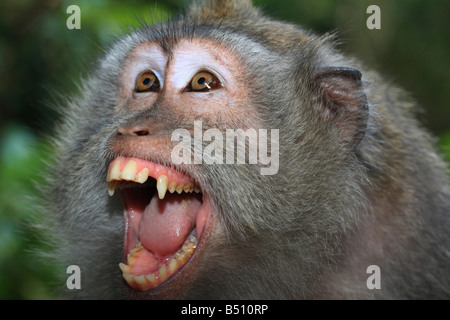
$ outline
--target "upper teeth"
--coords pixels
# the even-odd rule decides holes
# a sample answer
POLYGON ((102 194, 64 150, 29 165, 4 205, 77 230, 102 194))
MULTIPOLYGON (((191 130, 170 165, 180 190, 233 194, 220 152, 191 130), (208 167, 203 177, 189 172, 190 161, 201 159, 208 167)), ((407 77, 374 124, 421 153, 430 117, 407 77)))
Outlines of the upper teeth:
MULTIPOLYGON (((129 159, 121 171, 120 169, 121 165, 121 160, 119 158, 115 160, 110 169, 107 176, 107 185, 108 193, 111 197, 114 194, 116 187, 120 187, 119 181, 127 181, 136 182, 142 184, 147 181, 150 173, 149 168, 145 167, 138 172, 137 173, 138 166, 137 162, 129 159)), ((182 191, 191 193, 193 192, 200 193, 200 189, 193 183, 186 183, 180 182, 178 185, 176 181, 169 182, 169 177, 165 174, 158 174, 156 187, 159 199, 164 199, 167 190, 171 193, 177 192, 180 194, 182 191)))
POLYGON ((158 177, 157 182, 157 187, 158 195, 159 199, 164 199, 164 197, 166 193, 168 185, 168 179, 166 175, 162 175, 158 177))

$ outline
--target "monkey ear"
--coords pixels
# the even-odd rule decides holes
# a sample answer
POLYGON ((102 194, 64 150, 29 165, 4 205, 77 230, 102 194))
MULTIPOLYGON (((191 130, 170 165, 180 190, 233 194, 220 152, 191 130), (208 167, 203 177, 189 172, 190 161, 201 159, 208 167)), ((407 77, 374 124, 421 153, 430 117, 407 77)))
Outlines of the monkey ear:
POLYGON ((327 121, 331 121, 337 128, 343 141, 347 148, 351 150, 357 146, 364 136, 366 129, 368 118, 368 105, 366 96, 363 89, 361 78, 362 76, 360 71, 352 68, 336 67, 331 67, 319 71, 314 78, 314 83, 319 95, 320 112, 327 121))

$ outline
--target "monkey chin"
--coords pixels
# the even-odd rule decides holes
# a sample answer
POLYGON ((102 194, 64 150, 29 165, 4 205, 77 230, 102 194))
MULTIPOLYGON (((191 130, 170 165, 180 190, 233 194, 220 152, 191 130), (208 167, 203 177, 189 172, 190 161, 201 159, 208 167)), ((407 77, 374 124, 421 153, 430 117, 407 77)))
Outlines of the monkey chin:
POLYGON ((123 261, 119 265, 125 282, 134 290, 149 293, 164 290, 164 287, 173 286, 175 282, 180 281, 184 278, 183 274, 189 273, 189 266, 201 250, 203 242, 209 232, 205 232, 212 212, 209 199, 195 180, 182 172, 158 163, 137 158, 117 157, 109 164, 107 179, 108 194, 112 197, 117 189, 122 201, 124 209, 124 242, 123 261))

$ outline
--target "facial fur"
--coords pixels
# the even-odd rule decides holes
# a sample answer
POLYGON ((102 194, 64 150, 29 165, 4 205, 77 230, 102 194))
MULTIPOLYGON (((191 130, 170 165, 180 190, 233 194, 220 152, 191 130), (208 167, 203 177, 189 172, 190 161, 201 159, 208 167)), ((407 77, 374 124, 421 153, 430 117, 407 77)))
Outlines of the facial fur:
MULTIPOLYGON (((70 100, 64 108, 64 119, 55 139, 57 156, 50 170, 49 201, 59 247, 56 253, 64 263, 81 266, 83 289, 67 293, 76 298, 206 298, 213 299, 394 298, 449 297, 448 256, 449 233, 448 214, 450 193, 443 162, 437 155, 428 136, 410 115, 410 104, 401 91, 388 85, 379 75, 366 69, 355 59, 346 57, 335 49, 332 39, 315 35, 297 26, 266 17, 248 1, 206 1, 192 5, 188 14, 168 22, 134 31, 117 41, 99 61, 98 67, 84 83, 81 95, 70 100), (107 182, 125 187, 124 180, 134 180, 119 176, 131 158, 140 169, 147 168, 151 175, 147 182, 156 203, 158 177, 173 170, 172 181, 191 183, 200 189, 196 200, 194 193, 182 192, 178 196, 205 211, 201 219, 180 217, 182 210, 176 207, 171 216, 160 223, 187 228, 187 233, 202 226, 195 252, 174 274, 154 285, 127 282, 119 262, 138 270, 129 260, 131 232, 155 244, 154 234, 163 231, 161 236, 167 247, 146 251, 150 260, 172 255, 176 240, 163 238, 172 231, 165 224, 148 235, 142 226, 151 229, 156 220, 148 222, 144 207, 138 220, 121 204, 140 201, 108 194, 106 181, 117 158, 122 159, 118 177, 107 182), (273 175, 260 175, 261 164, 174 164, 170 155, 176 144, 171 138, 173 131, 182 128, 193 134, 195 121, 202 121, 203 129, 270 129, 279 129, 279 171, 273 175), (371 264, 378 264, 386 277, 382 291, 367 290, 365 269, 371 264), (219 82, 214 90, 192 91, 192 78, 204 71, 216 77, 219 82), (148 91, 138 91, 150 81, 138 82, 139 76, 146 71, 160 82, 148 91), (124 226, 124 221, 136 221, 136 227, 124 226), (415 275, 407 280, 404 274, 415 275)), ((162 277, 158 267, 146 269, 142 269, 162 277)), ((165 195, 176 202, 177 193, 165 195)), ((144 260, 136 250, 136 261, 144 260)))

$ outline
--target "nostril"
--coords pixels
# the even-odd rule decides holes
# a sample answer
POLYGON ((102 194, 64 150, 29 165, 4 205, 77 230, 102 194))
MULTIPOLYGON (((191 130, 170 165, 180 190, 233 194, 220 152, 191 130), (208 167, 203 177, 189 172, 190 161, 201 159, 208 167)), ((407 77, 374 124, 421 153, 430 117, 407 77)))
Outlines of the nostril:
POLYGON ((122 128, 118 129, 117 134, 117 135, 122 136, 145 136, 150 134, 149 130, 147 129, 138 128, 134 127, 135 128, 122 128))
POLYGON ((133 133, 138 136, 144 136, 149 135, 149 131, 147 130, 135 130, 133 133))

